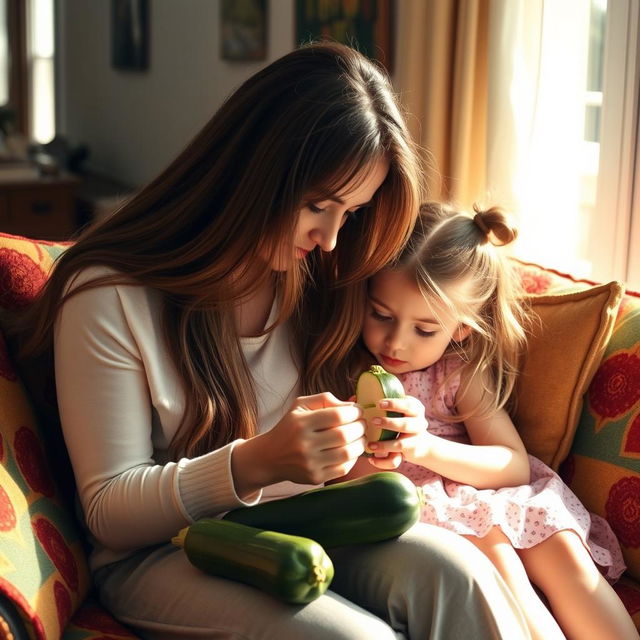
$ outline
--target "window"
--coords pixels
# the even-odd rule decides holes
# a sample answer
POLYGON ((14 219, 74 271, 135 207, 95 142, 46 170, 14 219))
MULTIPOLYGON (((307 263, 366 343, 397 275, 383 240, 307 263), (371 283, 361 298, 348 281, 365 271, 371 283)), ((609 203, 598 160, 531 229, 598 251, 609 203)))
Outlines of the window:
POLYGON ((9 101, 10 83, 10 57, 8 37, 8 31, 7 8, 6 0, 0 0, 0 107, 7 105, 9 101))
POLYGON ((635 0, 617 0, 606 3, 606 21, 603 64, 602 113, 597 189, 589 253, 593 255, 593 274, 596 279, 616 278, 626 281, 630 288, 640 290, 640 234, 638 182, 640 178, 640 158, 638 148, 638 120, 640 105, 640 4, 635 0))
POLYGON ((502 203, 517 214, 521 233, 515 251, 517 256, 585 278, 598 281, 621 279, 631 288, 640 290, 640 157, 638 149, 638 122, 640 83, 640 3, 636 0, 547 0, 543 1, 496 4, 489 46, 496 48, 490 75, 488 188, 494 200, 502 203))
POLYGON ((587 61, 587 74, 585 92, 584 136, 584 147, 582 173, 581 196, 580 205, 586 217, 593 215, 596 201, 602 115, 604 50, 606 19, 606 6, 607 0, 591 0, 589 27, 587 61))
POLYGON ((13 116, 12 129, 25 136, 28 140, 44 143, 49 142, 55 134, 54 65, 55 46, 54 29, 54 0, 0 0, 0 108, 4 107, 10 110, 13 116))
POLYGON ((24 44, 25 20, 25 4, 20 0, 0 0, 0 108, 2 108, 3 121, 2 125, 7 130, 24 134, 26 130, 26 105, 27 93, 25 87, 26 72, 24 65, 26 51, 24 44))
POLYGON ((47 143, 55 136, 54 63, 54 0, 29 0, 28 18, 29 36, 27 40, 28 52, 27 56, 29 69, 29 90, 31 98, 29 121, 30 138, 38 142, 47 143))

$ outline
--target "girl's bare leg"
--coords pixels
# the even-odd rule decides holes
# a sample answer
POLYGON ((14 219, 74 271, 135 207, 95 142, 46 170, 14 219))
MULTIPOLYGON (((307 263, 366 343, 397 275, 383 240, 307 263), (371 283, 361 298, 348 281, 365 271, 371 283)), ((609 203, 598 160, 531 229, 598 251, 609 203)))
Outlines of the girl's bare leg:
POLYGON ((558 532, 534 547, 517 551, 530 578, 545 594, 553 612, 569 640, 638 640, 639 636, 634 624, 618 596, 600 572, 576 533, 568 530, 558 532))
POLYGON ((533 640, 565 640, 565 637, 553 616, 542 601, 531 584, 521 560, 510 541, 498 527, 494 527, 487 536, 480 538, 473 536, 464 536, 482 551, 490 559, 509 587, 524 613, 533 640))

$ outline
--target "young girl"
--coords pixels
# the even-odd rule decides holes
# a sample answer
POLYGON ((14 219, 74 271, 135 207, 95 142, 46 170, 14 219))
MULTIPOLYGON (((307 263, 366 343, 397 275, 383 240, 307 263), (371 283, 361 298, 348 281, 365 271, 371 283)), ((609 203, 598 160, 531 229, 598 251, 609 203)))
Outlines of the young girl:
POLYGON ((329 591, 305 607, 288 606, 247 585, 206 575, 191 567, 184 553, 168 542, 178 530, 199 518, 305 490, 348 472, 364 448, 361 409, 324 391, 349 387, 344 362, 360 331, 353 321, 366 301, 365 280, 396 255, 408 236, 419 204, 420 176, 410 139, 387 77, 371 62, 350 48, 330 43, 307 46, 289 53, 251 77, 229 98, 183 153, 159 176, 106 221, 89 230, 62 255, 33 314, 26 348, 38 353, 53 341, 58 402, 65 440, 73 466, 83 517, 92 539, 91 565, 103 604, 146 639, 235 638, 334 640, 364 638, 528 638, 523 616, 503 580, 481 553, 455 535, 422 524, 393 542, 332 551, 336 575, 329 591))
POLYGON ((499 209, 477 210, 474 216, 435 204, 424 205, 413 235, 398 261, 372 278, 369 285, 369 302, 362 335, 365 348, 388 371, 399 376, 409 397, 381 401, 381 408, 404 413, 404 417, 374 419, 378 425, 401 433, 396 440, 368 443, 375 455, 367 460, 379 470, 397 468, 424 489, 426 500, 421 519, 467 537, 492 560, 523 607, 532 636, 537 639, 616 640, 639 638, 636 629, 618 597, 603 576, 614 582, 625 569, 619 546, 605 519, 589 514, 559 477, 543 463, 528 454, 505 408, 517 374, 518 357, 524 347, 527 324, 516 281, 498 247, 510 243, 517 235, 499 209), (536 593, 531 582, 545 594, 557 623, 536 593))

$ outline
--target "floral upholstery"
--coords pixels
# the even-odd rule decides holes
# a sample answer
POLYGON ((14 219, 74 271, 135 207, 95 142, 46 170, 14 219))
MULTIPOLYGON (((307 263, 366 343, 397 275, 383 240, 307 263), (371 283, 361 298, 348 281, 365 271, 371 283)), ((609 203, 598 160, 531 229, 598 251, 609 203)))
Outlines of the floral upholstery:
POLYGON ((129 640, 136 638, 129 630, 119 623, 94 600, 89 598, 76 612, 65 629, 60 640, 129 640))
MULTIPOLYGON (((10 603, 29 638, 39 640, 131 639, 136 638, 90 598, 91 586, 82 531, 73 514, 69 467, 59 430, 52 373, 50 368, 25 376, 15 367, 2 331, 0 331, 0 533, 0 592, 4 604, 10 603)), ((0 234, 0 329, 5 327, 15 312, 26 307, 44 284, 55 259, 68 245, 36 241, 0 234)), ((24 637, 0 615, 0 631, 3 637, 24 637)))
MULTIPOLYGON (((640 630, 640 294, 627 291, 619 306, 612 333, 600 364, 586 392, 576 432, 570 452, 559 470, 563 478, 589 510, 606 518, 620 542, 628 569, 624 579, 614 586, 640 630)), ((585 280, 577 280, 568 275, 532 264, 520 263, 519 267, 525 286, 530 293, 548 293, 588 288, 596 284, 585 280)))

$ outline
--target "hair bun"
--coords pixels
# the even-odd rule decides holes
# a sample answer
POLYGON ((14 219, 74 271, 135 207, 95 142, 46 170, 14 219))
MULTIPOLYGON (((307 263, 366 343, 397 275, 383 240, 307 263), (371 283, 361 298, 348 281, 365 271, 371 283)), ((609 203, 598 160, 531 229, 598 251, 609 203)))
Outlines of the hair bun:
POLYGON ((518 234, 517 228, 511 224, 506 214, 499 207, 494 207, 484 210, 474 204, 473 209, 475 213, 473 221, 478 228, 485 236, 488 241, 495 246, 501 246, 509 244, 517 238, 518 234))

